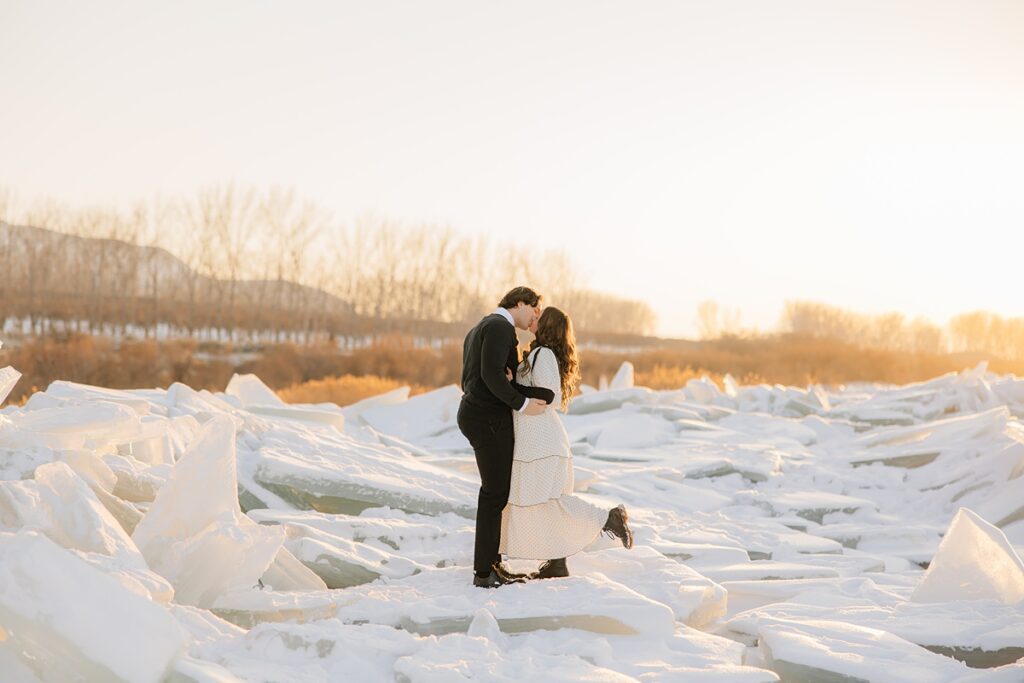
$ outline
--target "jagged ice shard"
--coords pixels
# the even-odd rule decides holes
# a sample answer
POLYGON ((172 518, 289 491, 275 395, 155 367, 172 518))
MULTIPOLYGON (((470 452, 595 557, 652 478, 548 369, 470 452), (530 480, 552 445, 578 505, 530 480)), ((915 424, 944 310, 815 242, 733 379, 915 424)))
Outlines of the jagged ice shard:
POLYGON ((150 566, 174 585, 177 601, 182 604, 211 606, 219 596, 231 590, 255 585, 274 560, 283 542, 283 533, 280 529, 258 525, 242 515, 238 502, 234 423, 223 417, 213 417, 200 431, 194 443, 175 466, 173 472, 133 534, 133 538, 150 566))

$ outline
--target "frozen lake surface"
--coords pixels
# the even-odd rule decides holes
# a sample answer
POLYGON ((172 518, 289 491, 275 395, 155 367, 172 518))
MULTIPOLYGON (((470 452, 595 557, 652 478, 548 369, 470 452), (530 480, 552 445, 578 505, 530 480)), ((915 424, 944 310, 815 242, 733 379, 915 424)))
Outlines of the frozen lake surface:
MULTIPOLYGON (((284 404, 254 376, 236 376, 222 394, 182 386, 126 391, 56 382, 21 406, 0 410, 0 680, 18 681, 458 681, 462 680, 1020 682, 1024 671, 1024 381, 975 369, 907 386, 792 387, 694 381, 674 392, 634 387, 628 365, 603 392, 587 388, 562 416, 573 446, 577 494, 603 506, 627 505, 637 542, 631 551, 604 537, 568 561, 571 577, 484 590, 470 586, 477 477, 472 453, 454 423, 461 392, 454 385, 412 398, 402 389, 349 406, 284 404)), ((0 401, 19 376, 0 368, 0 401)))

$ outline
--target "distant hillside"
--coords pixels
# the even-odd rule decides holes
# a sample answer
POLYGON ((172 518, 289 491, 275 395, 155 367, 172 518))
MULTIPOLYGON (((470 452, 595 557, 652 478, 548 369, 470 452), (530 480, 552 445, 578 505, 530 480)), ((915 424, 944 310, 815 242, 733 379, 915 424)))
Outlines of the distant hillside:
MULTIPOLYGON (((437 340, 462 338, 470 322, 448 322, 392 317, 381 319, 357 314, 352 303, 319 289, 286 280, 223 280, 202 275, 164 248, 138 245, 121 240, 75 236, 47 229, 0 222, 0 267, 5 275, 0 280, 0 326, 6 320, 25 321, 32 334, 66 331, 85 331, 121 335, 171 338, 193 336, 218 340, 243 339, 268 341, 346 338, 352 343, 361 343, 364 338, 396 333, 437 340)), ((613 348, 647 348, 664 344, 665 340, 639 335, 579 332, 581 342, 613 348)))
POLYGON ((22 318, 42 327, 64 321, 73 328, 109 325, 148 328, 163 324, 189 330, 206 327, 308 329, 313 322, 329 319, 350 324, 356 318, 352 304, 326 292, 286 280, 223 280, 202 275, 163 248, 137 245, 120 240, 74 236, 42 228, 0 223, 0 318, 22 318))
POLYGON ((320 297, 334 310, 352 312, 351 304, 323 291, 285 280, 241 280, 233 283, 199 274, 177 257, 162 247, 142 246, 120 240, 82 237, 30 226, 16 226, 0 223, 0 252, 6 263, 5 274, 16 274, 20 264, 23 269, 39 268, 37 283, 41 290, 97 294, 103 296, 123 296, 131 293, 149 295, 159 292, 161 297, 183 301, 188 299, 191 287, 208 295, 232 285, 239 301, 267 302, 268 293, 271 301, 300 301, 305 298, 320 297))

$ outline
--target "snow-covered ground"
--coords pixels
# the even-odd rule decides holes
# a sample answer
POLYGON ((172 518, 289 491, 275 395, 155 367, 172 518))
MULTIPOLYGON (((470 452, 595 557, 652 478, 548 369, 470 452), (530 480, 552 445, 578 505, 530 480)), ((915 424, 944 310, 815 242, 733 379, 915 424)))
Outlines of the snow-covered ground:
MULTIPOLYGON (((474 680, 697 681, 1024 681, 1024 380, 973 370, 903 387, 799 388, 692 382, 676 392, 634 387, 627 366, 604 391, 590 389, 574 400, 564 421, 574 445, 577 491, 597 504, 628 506, 637 543, 630 552, 606 537, 568 561, 572 577, 485 590, 470 586, 476 475, 474 460, 454 421, 460 392, 453 386, 412 398, 402 389, 348 407, 284 404, 253 376, 239 376, 220 394, 175 385, 166 390, 121 391, 57 381, 22 407, 0 410, 0 681, 443 681, 474 680)), ((0 370, 0 401, 18 377, 14 369, 0 370)))

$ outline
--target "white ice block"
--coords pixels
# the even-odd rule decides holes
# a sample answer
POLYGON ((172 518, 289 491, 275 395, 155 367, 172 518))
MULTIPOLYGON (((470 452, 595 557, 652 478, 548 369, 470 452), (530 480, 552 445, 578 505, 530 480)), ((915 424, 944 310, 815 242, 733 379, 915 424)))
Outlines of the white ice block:
POLYGON ((234 423, 227 417, 219 416, 211 419, 201 430, 192 446, 175 466, 170 478, 157 495, 150 509, 135 531, 133 537, 151 567, 174 584, 178 603, 209 607, 221 594, 233 589, 242 589, 255 585, 275 558, 283 542, 283 531, 279 528, 260 526, 242 514, 238 502, 234 423))
POLYGON ((282 406, 286 404, 273 391, 254 374, 234 374, 229 381, 225 393, 238 399, 242 406, 247 408, 254 405, 265 406, 282 406))
POLYGON ((455 385, 450 385, 413 397, 402 403, 367 408, 360 413, 361 419, 377 431, 415 443, 420 439, 436 434, 455 425, 456 418, 462 394, 461 390, 455 385))
POLYGON ((43 445, 53 448, 97 448, 113 443, 127 443, 138 437, 141 431, 141 423, 135 411, 124 405, 107 401, 94 401, 89 403, 61 406, 23 412, 12 416, 11 426, 0 440, 16 447, 24 445, 43 445))
POLYGON ((932 652, 885 631, 833 621, 798 621, 766 620, 759 629, 759 648, 770 667, 786 681, 819 681, 885 683, 892 681, 926 683, 937 683, 950 680, 969 671, 963 663, 932 652))
POLYGON ((635 382, 635 376, 634 367, 632 363, 628 361, 624 361, 619 368, 609 385, 609 389, 620 389, 633 387, 635 382))
POLYGON ((0 404, 2 404, 22 376, 20 372, 9 366, 0 369, 0 404))
POLYGON ((640 413, 626 414, 608 421, 598 435, 595 444, 596 448, 613 449, 618 448, 639 449, 648 448, 669 443, 676 435, 676 430, 672 423, 659 416, 640 413))
POLYGON ((911 600, 917 602, 945 602, 955 600, 995 599, 1009 605, 1024 600, 1024 564, 1002 531, 967 508, 960 508, 952 522, 924 576, 912 595, 911 600))
POLYGON ((145 683, 162 681, 171 663, 188 643, 184 631, 163 607, 125 588, 116 580, 36 532, 22 532, 15 535, 0 533, 0 620, 9 645, 25 654, 25 660, 41 679, 47 681, 119 681, 145 683))

